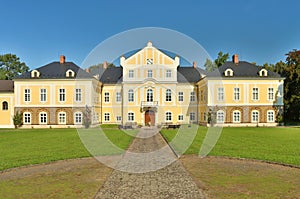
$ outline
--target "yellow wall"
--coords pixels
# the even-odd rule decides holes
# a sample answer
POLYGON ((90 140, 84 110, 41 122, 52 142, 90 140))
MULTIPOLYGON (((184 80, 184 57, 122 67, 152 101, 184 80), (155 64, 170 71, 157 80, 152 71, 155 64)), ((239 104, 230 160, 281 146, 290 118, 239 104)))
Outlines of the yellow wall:
POLYGON ((14 95, 13 93, 3 92, 5 93, 0 93, 0 128, 11 128, 13 127, 13 123, 12 119, 14 115, 14 95), (5 100, 8 104, 8 110, 3 110, 2 104, 5 100))

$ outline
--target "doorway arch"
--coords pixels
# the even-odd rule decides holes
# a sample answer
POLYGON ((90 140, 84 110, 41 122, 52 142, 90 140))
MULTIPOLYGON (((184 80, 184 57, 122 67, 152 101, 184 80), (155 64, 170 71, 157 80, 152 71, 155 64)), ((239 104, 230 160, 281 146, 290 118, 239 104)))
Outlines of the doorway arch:
POLYGON ((149 110, 145 111, 145 126, 149 125, 151 126, 155 126, 155 112, 152 110, 149 110))

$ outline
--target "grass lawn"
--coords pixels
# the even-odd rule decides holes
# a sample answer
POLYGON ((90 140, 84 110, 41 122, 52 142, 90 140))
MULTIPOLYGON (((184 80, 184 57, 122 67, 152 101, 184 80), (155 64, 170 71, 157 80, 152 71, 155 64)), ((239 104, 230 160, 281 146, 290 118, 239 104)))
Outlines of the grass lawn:
MULTIPOLYGON (((226 156, 231 157, 255 159, 295 165, 300 165, 300 128, 268 128, 258 127, 260 128, 242 127, 240 128, 224 128, 220 137, 216 145, 209 154, 211 156, 226 156)), ((207 127, 199 127, 195 139, 185 153, 186 154, 198 154, 207 131, 207 127)), ((162 133, 169 142, 175 137, 177 130, 166 129, 162 129, 162 133)))
MULTIPOLYGON (((0 150, 1 154, 0 159, 0 170, 26 165, 44 163, 58 160, 78 158, 91 156, 82 143, 77 133, 76 129, 16 129, 18 130, 10 129, 0 129, 0 150)), ((133 139, 132 134, 133 136, 136 132, 132 130, 130 135, 120 130, 111 128, 113 129, 104 129, 105 133, 112 143, 121 148, 126 149, 133 139)))

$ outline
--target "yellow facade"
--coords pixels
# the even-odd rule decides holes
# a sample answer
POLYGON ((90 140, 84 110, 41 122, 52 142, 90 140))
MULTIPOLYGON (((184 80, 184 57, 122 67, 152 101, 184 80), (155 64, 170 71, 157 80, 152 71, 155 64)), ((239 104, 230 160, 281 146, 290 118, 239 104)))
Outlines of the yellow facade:
POLYGON ((14 100, 14 94, 11 92, 1 92, 0 95, 0 128, 12 128, 14 127, 13 123, 14 109, 14 103, 13 98, 14 100))

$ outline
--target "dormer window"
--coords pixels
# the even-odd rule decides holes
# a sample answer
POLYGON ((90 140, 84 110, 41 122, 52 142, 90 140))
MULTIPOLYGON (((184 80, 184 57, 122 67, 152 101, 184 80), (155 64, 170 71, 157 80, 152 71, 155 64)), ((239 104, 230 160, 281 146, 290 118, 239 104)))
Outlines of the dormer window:
POLYGON ((233 76, 233 70, 232 69, 229 69, 225 70, 224 74, 226 75, 224 76, 233 76))
POLYGON ((31 76, 32 78, 36 78, 40 77, 40 72, 36 70, 32 70, 34 71, 31 71, 31 76))
POLYGON ((66 77, 74 77, 75 76, 75 72, 70 69, 66 71, 66 77))
POLYGON ((263 77, 264 75, 265 77, 268 76, 268 71, 265 69, 261 69, 259 72, 259 76, 263 77))

